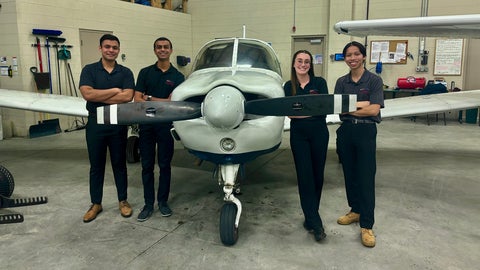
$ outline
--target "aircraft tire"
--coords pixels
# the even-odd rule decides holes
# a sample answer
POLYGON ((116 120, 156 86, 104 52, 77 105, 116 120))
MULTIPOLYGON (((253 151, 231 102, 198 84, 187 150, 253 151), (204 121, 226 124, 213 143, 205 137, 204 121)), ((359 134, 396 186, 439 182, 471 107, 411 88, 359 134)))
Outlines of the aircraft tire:
POLYGON ((223 205, 221 210, 220 221, 220 234, 221 240, 224 245, 229 246, 234 245, 238 239, 238 229, 235 225, 235 223, 237 212, 237 206, 233 203, 227 203, 223 205))
POLYGON ((140 160, 139 145, 139 140, 138 136, 129 136, 127 140, 127 150, 126 148, 127 154, 127 162, 130 163, 135 163, 139 161, 140 160))
POLYGON ((14 179, 11 173, 4 167, 0 165, 0 195, 1 195, 8 198, 12 195, 14 188, 14 179))

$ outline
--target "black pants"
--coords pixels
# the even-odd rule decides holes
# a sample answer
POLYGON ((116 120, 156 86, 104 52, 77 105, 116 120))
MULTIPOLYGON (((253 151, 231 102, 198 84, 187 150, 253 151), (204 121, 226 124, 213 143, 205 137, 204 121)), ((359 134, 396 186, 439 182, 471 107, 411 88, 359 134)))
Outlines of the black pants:
POLYGON ((128 126, 104 125, 97 125, 95 117, 89 117, 86 127, 86 139, 90 164, 90 192, 91 202, 95 204, 100 204, 102 203, 105 172, 107 152, 107 147, 110 154, 110 159, 117 191, 118 200, 122 201, 127 199, 127 191, 128 183, 127 178, 126 155, 127 134, 128 130, 128 126))
POLYGON ((343 123, 337 130, 337 152, 342 163, 344 176, 347 199, 352 211, 360 214, 360 226, 363 228, 372 229, 374 222, 375 193, 376 155, 376 145, 377 129, 376 124, 363 124, 343 123))
POLYGON ((305 217, 305 221, 311 228, 318 229, 323 226, 319 213, 320 202, 324 179, 324 171, 329 138, 329 132, 324 119, 308 118, 303 119, 292 119, 291 123, 290 138, 290 144, 294 159, 297 177, 299 194, 301 205, 305 217))
POLYGON ((158 190, 157 195, 157 203, 168 201, 171 179, 171 161, 173 157, 174 149, 174 142, 170 133, 171 125, 160 125, 139 125, 139 148, 141 157, 142 169, 142 177, 145 205, 153 206, 155 201, 154 176, 155 158, 155 154, 157 151, 157 161, 160 169, 158 190))

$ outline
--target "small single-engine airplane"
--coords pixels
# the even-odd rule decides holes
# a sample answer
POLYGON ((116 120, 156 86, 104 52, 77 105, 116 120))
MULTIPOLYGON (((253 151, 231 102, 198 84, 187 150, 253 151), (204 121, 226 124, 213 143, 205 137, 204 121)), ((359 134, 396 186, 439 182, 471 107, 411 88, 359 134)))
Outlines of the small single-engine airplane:
MULTIPOLYGON (((240 165, 254 159, 258 156, 275 150, 280 145, 285 115, 297 115, 328 114, 327 121, 333 123, 339 123, 338 113, 350 110, 356 99, 350 96, 320 95, 306 99, 299 97, 284 97, 278 59, 270 46, 262 41, 242 38, 213 40, 204 46, 195 60, 193 72, 183 84, 176 88, 172 95, 171 102, 150 102, 115 105, 99 108, 98 123, 116 124, 152 123, 166 121, 174 121, 173 136, 181 141, 190 152, 201 159, 213 162, 218 165, 218 179, 224 190, 226 203, 222 209, 220 219, 220 240, 226 245, 234 245, 238 238, 238 230, 241 207, 240 201, 234 196, 235 181, 240 165)), ((465 91, 385 100, 385 107, 381 112, 383 117, 406 116, 480 107, 480 90, 465 91)), ((84 99, 53 95, 39 94, 22 91, 0 89, 0 107, 5 107, 79 116, 86 116, 85 103, 84 99)), ((446 16, 450 25, 455 25, 457 36, 468 37, 472 32, 472 22, 466 22, 463 16, 446 16)), ((420 28, 415 32, 409 34, 409 28, 403 28, 403 35, 413 35, 432 36, 430 32, 430 19, 422 19, 408 18, 408 21, 417 21, 420 28)), ((342 23, 342 28, 334 27, 350 34, 354 33, 351 27, 358 25, 356 21, 342 23)), ((475 15, 473 21, 480 26, 480 15, 475 15)), ((378 30, 384 25, 383 21, 373 27, 378 30)), ((359 35, 369 35, 368 30, 359 35)), ((366 21, 357 21, 360 25, 366 21)))
POLYGON ((259 156, 276 150, 281 144, 284 125, 284 116, 293 115, 312 115, 340 113, 355 110, 356 95, 317 95, 284 97, 283 83, 278 59, 272 47, 263 41, 243 38, 217 39, 208 43, 201 49, 194 63, 193 71, 186 81, 175 89, 169 102, 145 102, 113 105, 97 108, 97 122, 103 124, 136 124, 174 121, 173 137, 182 142, 189 152, 202 160, 210 161, 217 165, 217 173, 219 184, 223 186, 225 204, 221 210, 220 223, 220 238, 225 245, 232 245, 237 242, 239 221, 242 209, 241 203, 235 196, 237 174, 241 165, 254 159, 259 156))

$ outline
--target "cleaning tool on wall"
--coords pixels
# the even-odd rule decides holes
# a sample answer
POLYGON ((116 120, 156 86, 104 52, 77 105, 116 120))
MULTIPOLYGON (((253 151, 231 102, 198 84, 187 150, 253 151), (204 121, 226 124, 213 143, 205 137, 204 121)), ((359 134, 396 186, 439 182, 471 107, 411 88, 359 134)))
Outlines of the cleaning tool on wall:
POLYGON ((37 36, 36 39, 36 46, 38 55, 39 65, 40 72, 43 72, 43 66, 41 52, 41 47, 40 40, 37 36))
POLYGON ((57 75, 58 83, 58 90, 60 95, 62 94, 61 77, 60 70, 59 51, 59 43, 63 43, 67 40, 65 38, 57 37, 48 37, 46 38, 54 43, 53 47, 55 48, 56 56, 57 75))

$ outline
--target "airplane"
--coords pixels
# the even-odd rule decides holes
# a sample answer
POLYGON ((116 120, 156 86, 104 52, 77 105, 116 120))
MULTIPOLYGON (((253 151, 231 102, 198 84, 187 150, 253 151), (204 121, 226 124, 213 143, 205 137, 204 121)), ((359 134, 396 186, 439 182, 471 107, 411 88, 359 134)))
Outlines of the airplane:
MULTIPOLYGON (((235 244, 238 239, 238 231, 240 215, 242 210, 240 201, 234 196, 237 174, 242 164, 278 148, 284 127, 284 116, 289 115, 329 114, 326 119, 330 123, 340 123, 338 113, 350 110, 356 99, 354 97, 329 95, 322 97, 309 96, 309 100, 298 97, 284 97, 278 59, 271 46, 260 40, 240 38, 214 40, 208 43, 202 48, 193 64, 193 71, 184 83, 175 89, 169 102, 150 102, 113 105, 99 108, 97 122, 108 124, 129 124, 173 121, 172 136, 179 140, 189 151, 200 159, 210 161, 218 165, 216 176, 223 187, 225 203, 220 214, 220 237, 223 244, 228 246, 235 244), (253 57, 253 61, 247 58, 253 57)), ((407 116, 461 109, 475 108, 480 106, 480 90, 465 91, 385 100, 385 108, 381 110, 382 117, 407 116)), ((85 116, 84 101, 80 98, 73 100, 65 98, 31 93, 25 94, 15 103, 15 96, 25 91, 0 89, 0 107, 4 107, 62 114, 54 108, 60 103, 67 105, 62 110, 64 114, 85 116)), ((449 18, 450 25, 455 25, 459 35, 468 36, 471 32, 471 23, 464 23, 463 18, 449 18)), ((414 34, 428 35, 430 20, 421 18, 418 23, 423 27, 414 34)), ((355 20, 348 26, 342 25, 342 31, 356 25, 355 20)), ((480 17, 475 16, 475 22, 480 24, 480 17)), ((376 29, 381 29, 383 24, 376 25, 376 29)))
POLYGON ((240 200, 235 196, 237 175, 242 165, 260 156, 276 150, 281 144, 284 125, 284 116, 293 115, 306 115, 335 114, 356 110, 356 95, 317 95, 284 97, 280 65, 275 52, 269 44, 260 40, 243 38, 228 38, 214 40, 204 45, 193 64, 193 71, 189 77, 173 91, 170 102, 156 102, 152 101, 104 106, 97 109, 97 122, 101 124, 117 124, 130 125, 173 121, 172 136, 183 144, 188 151, 199 159, 217 164, 216 173, 219 183, 223 187, 225 203, 222 208, 220 216, 220 237, 224 245, 234 245, 238 238, 238 228, 242 207, 240 200))
MULTIPOLYGON (((186 149, 201 160, 210 161, 217 165, 215 174, 219 183, 223 187, 225 203, 221 210, 220 223, 220 236, 222 243, 229 246, 235 244, 238 238, 238 229, 242 208, 241 201, 234 195, 238 193, 237 174, 242 165, 262 155, 275 151, 281 145, 285 116, 337 114, 356 110, 356 95, 317 95, 285 97, 279 61, 274 49, 267 43, 256 39, 239 38, 216 39, 204 45, 195 60, 193 70, 187 80, 175 89, 169 102, 156 102, 152 101, 112 105, 99 108, 97 112, 97 122, 101 124, 113 124, 130 125, 173 121, 172 136, 183 143, 186 149)), ((84 117, 88 115, 84 99, 59 95, 32 93, 21 91, 0 89, 0 107, 4 107, 84 117)), ((127 155, 138 152, 135 148, 137 137, 131 135, 128 139, 127 155)))

